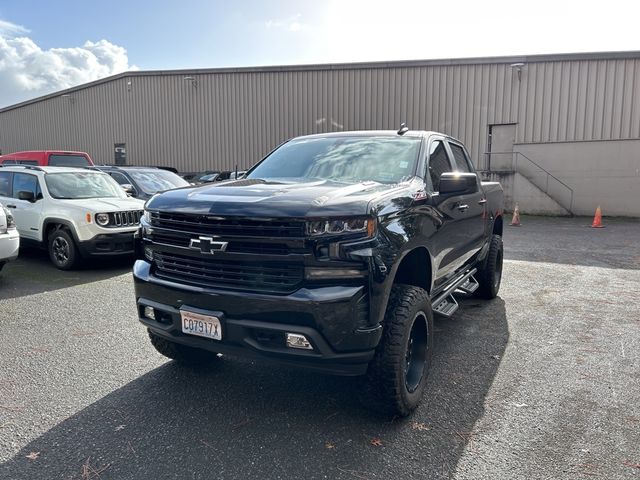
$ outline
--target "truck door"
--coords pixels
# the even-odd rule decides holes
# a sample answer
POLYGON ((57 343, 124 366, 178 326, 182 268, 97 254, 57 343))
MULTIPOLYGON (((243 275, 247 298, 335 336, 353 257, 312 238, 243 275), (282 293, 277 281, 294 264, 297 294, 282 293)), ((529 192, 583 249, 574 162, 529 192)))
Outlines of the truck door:
MULTIPOLYGON (((460 203, 455 210, 458 223, 458 228, 461 230, 460 259, 464 262, 480 250, 484 241, 486 220, 486 201, 481 184, 481 179, 478 177, 478 190, 474 193, 465 195, 460 198, 460 203)), ((455 171, 463 173, 476 173, 463 146, 451 140, 447 140, 453 162, 455 163, 455 171)))
POLYGON ((445 277, 456 268, 456 259, 457 253, 454 247, 459 240, 455 238, 460 232, 455 224, 457 220, 456 216, 452 209, 453 203, 448 200, 441 201, 438 194, 441 174, 448 172, 452 172, 455 168, 446 146, 444 138, 431 136, 428 148, 427 172, 425 177, 429 183, 429 189, 432 193, 432 204, 435 211, 436 229, 431 239, 431 253, 434 258, 436 271, 434 277, 437 285, 439 279, 445 277))

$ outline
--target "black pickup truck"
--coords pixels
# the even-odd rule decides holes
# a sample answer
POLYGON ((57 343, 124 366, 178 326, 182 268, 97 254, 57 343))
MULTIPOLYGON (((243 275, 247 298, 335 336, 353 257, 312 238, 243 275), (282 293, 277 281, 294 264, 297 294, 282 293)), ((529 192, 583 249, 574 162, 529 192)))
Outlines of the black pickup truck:
POLYGON ((243 179, 205 186, 181 188, 156 195, 148 201, 141 224, 141 258, 133 266, 139 320, 147 327, 152 343, 160 353, 187 364, 215 359, 211 352, 264 359, 340 375, 361 375, 366 380, 362 395, 366 404, 394 415, 408 415, 418 404, 425 386, 433 349, 433 315, 451 316, 458 306, 453 294, 472 294, 489 299, 498 295, 502 268, 503 193, 500 184, 481 182, 461 142, 436 132, 407 131, 406 127, 398 131, 345 132, 297 137, 282 144, 249 171, 243 179))

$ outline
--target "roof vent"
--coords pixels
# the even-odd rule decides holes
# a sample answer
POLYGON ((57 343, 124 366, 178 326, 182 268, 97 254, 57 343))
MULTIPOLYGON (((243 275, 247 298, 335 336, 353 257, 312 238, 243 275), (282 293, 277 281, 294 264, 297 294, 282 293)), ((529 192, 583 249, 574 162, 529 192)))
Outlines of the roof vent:
POLYGON ((407 131, 408 133, 409 129, 406 125, 406 123, 401 123, 399 130, 397 132, 398 135, 404 135, 407 131))

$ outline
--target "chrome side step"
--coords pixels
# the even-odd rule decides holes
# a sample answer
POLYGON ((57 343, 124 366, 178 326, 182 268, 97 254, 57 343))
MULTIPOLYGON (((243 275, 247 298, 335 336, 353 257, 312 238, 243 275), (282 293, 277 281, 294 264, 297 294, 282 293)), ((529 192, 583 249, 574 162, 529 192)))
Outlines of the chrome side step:
POLYGON ((459 305, 453 295, 449 295, 436 305, 433 306, 433 313, 447 318, 451 317, 459 307, 459 305))
POLYGON ((457 291, 468 294, 473 293, 479 286, 478 282, 473 276, 478 270, 474 268, 457 277, 451 282, 449 286, 432 301, 433 313, 448 318, 452 316, 460 306, 453 295, 457 291))
POLYGON ((479 283, 472 274, 464 283, 457 287, 457 291, 466 294, 471 294, 475 292, 479 287, 479 283))

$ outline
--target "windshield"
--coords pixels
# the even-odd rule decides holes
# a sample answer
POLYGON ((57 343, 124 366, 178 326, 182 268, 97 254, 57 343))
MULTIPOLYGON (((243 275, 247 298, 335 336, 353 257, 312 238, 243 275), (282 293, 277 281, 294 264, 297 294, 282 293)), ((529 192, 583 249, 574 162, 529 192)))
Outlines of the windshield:
POLYGON ((187 181, 172 172, 163 170, 138 170, 132 169, 127 171, 143 192, 149 194, 153 194, 157 192, 191 185, 187 181))
POLYGON ((49 160, 48 165, 53 166, 83 167, 91 165, 85 156, 79 155, 55 154, 49 155, 49 160))
POLYGON ((286 143, 272 153, 244 178, 253 179, 286 179, 290 178, 313 180, 317 179, 338 181, 348 183, 359 183, 365 181, 374 181, 382 183, 397 183, 413 176, 422 138, 416 137, 382 137, 328 137, 294 140, 286 143))
POLYGON ((112 198, 127 198, 126 194, 114 179, 105 174, 94 172, 67 172, 63 173, 50 173, 44 176, 49 193, 53 198, 62 199, 112 198))

